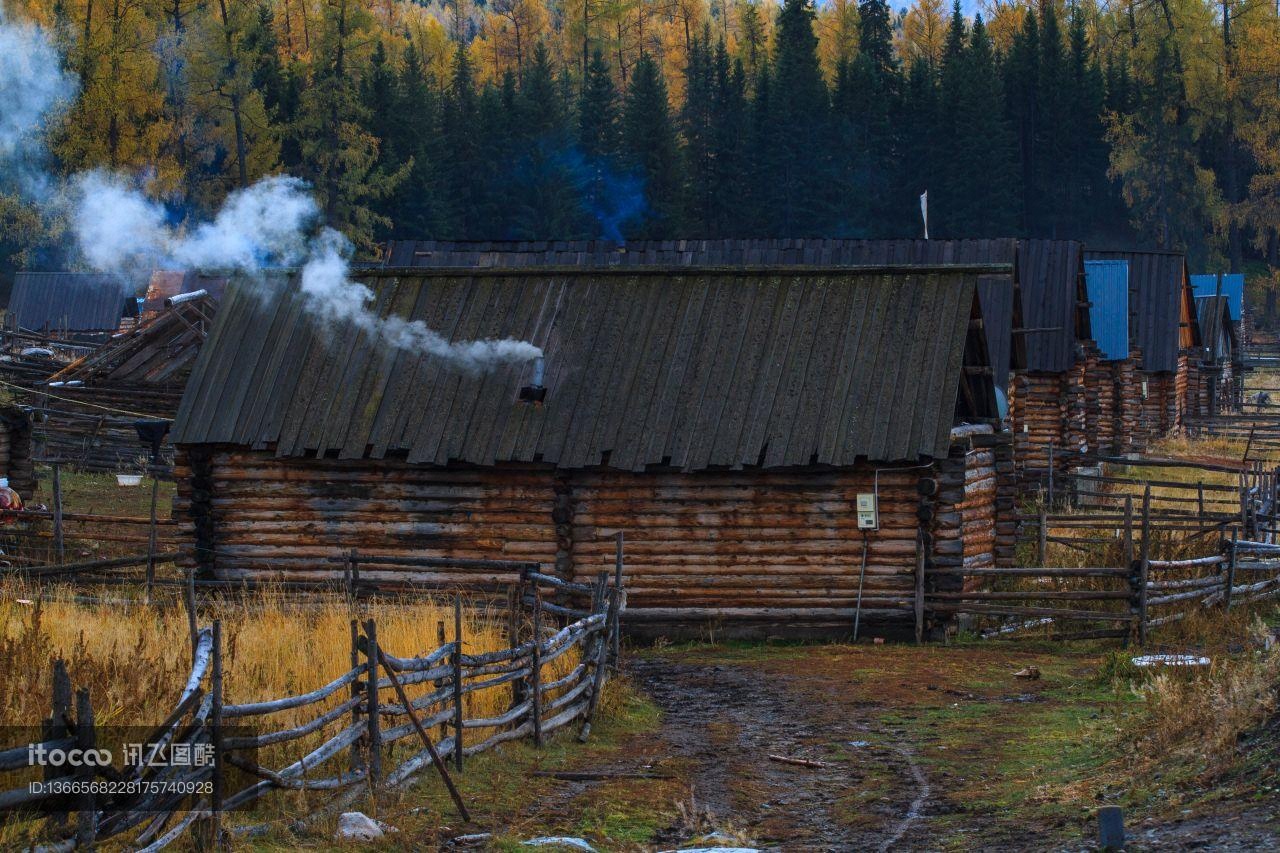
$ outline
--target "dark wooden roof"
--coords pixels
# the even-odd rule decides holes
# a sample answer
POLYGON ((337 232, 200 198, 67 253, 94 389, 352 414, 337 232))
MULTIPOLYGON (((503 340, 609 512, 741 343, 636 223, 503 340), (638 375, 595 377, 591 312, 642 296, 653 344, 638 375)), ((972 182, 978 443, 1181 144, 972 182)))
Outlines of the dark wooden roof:
POLYGON ((1023 336, 1011 337, 1011 328, 1021 325, 1017 277, 1018 243, 1012 238, 958 240, 795 238, 644 241, 392 241, 382 257, 386 268, 468 269, 473 268, 508 269, 538 266, 589 267, 774 266, 806 265, 827 267, 905 264, 1010 264, 1013 286, 993 278, 979 287, 990 357, 998 387, 1007 388, 1009 371, 1027 365, 1023 336))
POLYGON ((691 471, 716 466, 850 465, 859 459, 894 461, 946 455, 964 376, 984 412, 995 411, 990 377, 966 375, 961 363, 981 364, 983 341, 970 330, 977 288, 992 268, 840 269, 660 269, 641 270, 370 271, 360 278, 376 292, 378 312, 418 319, 456 341, 509 337, 532 341, 545 350, 547 401, 541 406, 517 402, 518 389, 531 382, 532 364, 504 365, 480 376, 466 375, 434 355, 392 350, 353 328, 322 328, 304 310, 293 284, 268 299, 233 285, 193 372, 174 427, 174 442, 248 445, 290 457, 334 452, 344 459, 403 454, 414 464, 548 462, 567 469, 602 465, 630 471, 664 464, 691 471))
POLYGON ((1086 259, 1126 260, 1129 264, 1130 343, 1142 351, 1142 370, 1153 372, 1170 372, 1176 370, 1179 353, 1183 347, 1196 345, 1199 340, 1184 254, 1175 252, 1149 251, 1087 250, 1086 259))
MULTIPOLYGON (((126 311, 126 301, 130 298, 126 287, 115 277, 101 274, 62 272, 20 272, 15 274, 14 283, 9 305, 9 316, 23 329, 39 331, 65 328, 71 331, 115 331, 126 311)), ((131 311, 136 314, 136 302, 131 311)))
POLYGON ((1092 337, 1083 264, 1083 247, 1079 242, 1035 239, 1019 241, 1019 280, 1024 326, 1029 330, 1025 336, 1026 366, 1028 370, 1057 373, 1068 370, 1076 362, 1078 344, 1092 337))
POLYGON ((1230 297, 1226 295, 1196 297, 1197 319, 1202 341, 1210 361, 1234 357, 1237 349, 1237 337, 1236 326, 1230 313, 1230 297), (1229 351, 1223 352, 1219 351, 1224 338, 1229 351))

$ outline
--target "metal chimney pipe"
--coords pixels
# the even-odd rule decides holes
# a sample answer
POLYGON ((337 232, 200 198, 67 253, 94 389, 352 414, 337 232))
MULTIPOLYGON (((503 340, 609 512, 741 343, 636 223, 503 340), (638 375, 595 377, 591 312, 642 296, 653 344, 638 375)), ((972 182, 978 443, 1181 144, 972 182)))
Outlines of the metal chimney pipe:
POLYGON ((164 300, 164 305, 168 307, 195 300, 208 295, 208 291, 204 289, 200 289, 189 293, 175 295, 164 300))

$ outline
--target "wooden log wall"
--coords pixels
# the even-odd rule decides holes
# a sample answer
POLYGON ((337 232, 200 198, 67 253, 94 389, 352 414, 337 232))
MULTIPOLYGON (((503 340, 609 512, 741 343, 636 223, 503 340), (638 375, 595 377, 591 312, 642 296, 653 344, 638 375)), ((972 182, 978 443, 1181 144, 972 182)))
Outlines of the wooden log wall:
POLYGON ((1176 435, 1181 433, 1188 407, 1189 394, 1194 381, 1194 368, 1198 362, 1184 351, 1179 357, 1176 371, 1173 378, 1172 389, 1173 397, 1168 407, 1166 419, 1163 425, 1165 435, 1176 435))
POLYGON ((35 489, 34 466, 32 456, 32 425, 30 415, 14 406, 0 411, 0 477, 8 478, 10 487, 19 494, 25 503, 32 499, 35 489))
POLYGON ((573 473, 573 571, 578 581, 588 581, 614 564, 613 533, 625 531, 627 619, 652 633, 665 633, 690 622, 717 622, 736 635, 769 634, 789 624, 792 633, 852 630, 862 578, 861 625, 911 620, 915 580, 918 497, 917 482, 927 469, 879 469, 868 468, 842 471, 653 473, 586 471, 573 473), (857 528, 856 495, 879 492, 879 530, 864 532, 857 528))
POLYGON ((1050 463, 1050 447, 1054 448, 1053 468, 1064 473, 1072 462, 1068 456, 1059 452, 1065 449, 1081 451, 1091 447, 1088 419, 1088 401, 1087 364, 1081 360, 1069 371, 1061 373, 1018 373, 1011 383, 1011 421, 1013 433, 1015 463, 1024 477, 1040 478, 1046 476, 1050 463))
MULTIPOLYGON (((399 461, 279 460, 268 452, 222 447, 179 448, 175 512, 186 532, 185 561, 220 579, 335 580, 342 569, 329 561, 351 549, 383 556, 436 556, 540 562, 567 580, 589 583, 614 566, 615 532, 624 531, 630 629, 648 633, 696 633, 709 624, 735 636, 848 634, 856 614, 865 630, 912 631, 920 537, 929 565, 986 567, 1012 563, 1017 530, 1012 438, 1006 433, 974 436, 956 445, 952 458, 931 466, 869 466, 840 470, 677 472, 556 471, 548 466, 506 465, 493 468, 410 466, 399 461), (856 500, 859 493, 879 493, 879 529, 865 534, 857 528, 856 500)), ((463 579, 446 571, 368 567, 361 568, 361 580, 448 584, 463 579)))
POLYGON ((1016 465, 1026 474, 1043 475, 1049 468, 1049 447, 1061 449, 1065 446, 1068 408, 1063 392, 1063 383, 1060 374, 1034 373, 1018 373, 1011 382, 1010 409, 1016 465))
MULTIPOLYGON (((165 420, 173 420, 181 398, 181 390, 160 389, 130 384, 124 386, 66 387, 27 392, 26 399, 34 409, 36 454, 41 459, 71 463, 84 470, 107 471, 140 471, 149 459, 150 451, 140 443, 134 425, 139 415, 165 420)), ((172 460, 172 446, 166 443, 162 448, 162 460, 167 464, 172 460)))
MULTIPOLYGON (((220 579, 263 578, 304 581, 331 580, 340 569, 325 561, 353 548, 372 555, 405 555, 536 561, 552 567, 556 562, 555 490, 550 467, 508 466, 489 470, 411 466, 395 462, 277 459, 269 454, 232 449, 198 450, 183 454, 175 474, 179 484, 174 513, 189 525, 188 561, 220 579)), ((386 580, 447 583, 447 573, 395 571, 386 580)), ((361 570, 362 579, 380 581, 381 573, 372 566, 361 570)), ((493 579, 467 575, 473 581, 493 579)))
POLYGON ((994 543, 993 559, 997 567, 1014 566, 1016 560, 1015 551, 1019 535, 1018 510, 1019 487, 1016 476, 1014 447, 1011 435, 1005 431, 988 436, 976 436, 972 439, 974 446, 989 447, 993 453, 996 478, 994 543))
POLYGON ((1117 362, 1104 361, 1096 347, 1086 351, 1084 367, 1085 404, 1085 430, 1089 437, 1088 446, 1092 450, 1106 454, 1118 452, 1117 437, 1121 431, 1120 427, 1122 416, 1118 406, 1117 381, 1117 362))
POLYGON ((1145 446, 1145 441, 1142 435, 1142 419, 1143 403, 1141 391, 1141 374, 1137 367, 1141 362, 1141 350, 1135 349, 1130 352, 1130 357, 1114 363, 1114 370, 1116 402, 1119 418, 1117 422, 1116 449, 1119 453, 1140 452, 1145 446))

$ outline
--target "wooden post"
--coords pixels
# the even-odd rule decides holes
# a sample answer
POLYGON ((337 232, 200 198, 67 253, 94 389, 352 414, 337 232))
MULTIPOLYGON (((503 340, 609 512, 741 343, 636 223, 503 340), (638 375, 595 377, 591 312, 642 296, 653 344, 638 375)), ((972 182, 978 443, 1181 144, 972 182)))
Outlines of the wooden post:
POLYGON ((59 463, 53 463, 52 467, 53 513, 55 560, 56 565, 62 565, 65 557, 64 540, 63 511, 62 489, 59 463))
POLYGON ((1229 612, 1232 605, 1232 598, 1235 574, 1237 564, 1238 532, 1233 531, 1224 592, 1224 609, 1229 612))
POLYGON ((152 468, 152 488, 150 506, 148 549, 145 579, 145 599, 147 603, 151 604, 155 575, 155 559, 157 548, 157 509, 159 485, 159 481, 154 468, 152 468))
MULTIPOLYGON (((350 632, 350 667, 354 669, 360 665, 359 636, 359 628, 358 621, 353 618, 349 622, 350 632)), ((349 755, 349 763, 352 771, 361 770, 365 767, 360 742, 356 741, 351 745, 349 755)), ((360 696, 364 686, 357 676, 350 685, 350 698, 354 699, 360 696)), ((351 716, 352 726, 360 723, 361 713, 360 705, 358 704, 352 709, 351 716)))
POLYGON ((1142 538, 1138 577, 1138 591, 1139 645, 1146 646, 1148 629, 1147 620, 1147 606, 1149 573, 1150 569, 1151 541, 1150 512, 1151 488, 1148 484, 1145 488, 1143 502, 1142 538))
POLYGON ((1126 495, 1124 514, 1125 514, 1123 548, 1123 565, 1131 571, 1134 557, 1133 507, 1132 495, 1126 495))
POLYGON ((1048 501, 1049 505, 1054 505, 1055 479, 1054 445, 1052 441, 1048 448, 1048 501))
MULTIPOLYGON (((70 716, 73 692, 63 658, 54 659, 51 683, 51 714, 42 728, 42 737, 45 741, 66 738, 68 731, 66 721, 70 716)), ((47 764, 42 769, 43 780, 48 782, 59 777, 64 771, 47 764)), ((51 822, 56 826, 65 826, 66 820, 65 813, 60 812, 50 815, 51 822)))
POLYGON ((1047 560, 1047 510, 1045 502, 1040 504, 1038 515, 1037 554, 1037 567, 1041 568, 1045 567, 1047 560))
MULTIPOLYGON (((76 781, 83 786, 83 792, 76 795, 77 805, 76 847, 91 848, 94 844, 97 830, 95 797, 92 791, 92 783, 94 779, 94 767, 86 763, 75 772, 76 781)), ((75 731, 76 747, 81 750, 91 750, 96 748, 96 735, 93 711, 90 700, 90 691, 86 688, 81 688, 76 694, 76 708, 75 731)))
POLYGON ((533 641, 530 680, 532 719, 535 746, 542 747, 541 649, 541 602, 540 591, 535 586, 534 594, 532 623, 533 627, 533 641))
POLYGON ((193 662, 194 661, 199 640, 199 634, 198 630, 194 579, 195 575, 195 568, 191 567, 186 570, 184 589, 184 602, 186 610, 193 662))
POLYGON ((223 670, 221 624, 219 619, 214 619, 212 625, 212 669, 210 686, 211 694, 211 734, 214 763, 212 773, 210 801, 209 840, 213 849, 219 849, 221 845, 220 821, 224 795, 223 764, 223 670))
POLYGON ((448 772, 444 763, 413 708, 409 698, 391 666, 387 662, 385 656, 375 647, 374 651, 377 660, 381 665, 420 738, 425 746, 463 820, 469 822, 471 818, 463 800, 448 772))
MULTIPOLYGON (((593 717, 602 693, 607 667, 608 637, 611 621, 616 612, 620 599, 620 591, 615 587, 607 591, 608 604, 605 622, 601 629, 599 640, 595 645, 594 670, 592 674, 593 682, 592 690, 583 726, 578 737, 579 742, 586 743, 590 734, 593 717)), ((540 733, 540 719, 535 715, 536 724, 540 733)))
POLYGON ((452 660, 453 666, 452 689, 453 694, 454 728, 455 743, 454 748, 454 760, 455 768, 460 774, 463 770, 463 745, 464 723, 463 692, 463 626, 461 597, 454 597, 454 635, 455 647, 452 660))
POLYGON ((351 595, 353 602, 358 597, 360 582, 360 575, 358 553, 355 549, 351 549, 348 555, 351 568, 350 580, 351 584, 351 595))
POLYGON ((922 531, 917 531, 916 543, 915 588, 914 613, 915 627, 915 643, 922 644, 924 635, 925 607, 925 568, 926 564, 922 531))
POLYGON ((364 624, 366 643, 366 664, 368 668, 366 684, 367 742, 367 753, 366 764, 370 789, 376 808, 378 792, 381 781, 381 742, 378 682, 379 678, 379 648, 377 640, 375 619, 367 619, 364 624))
MULTIPOLYGON (((624 551, 624 533, 620 529, 616 535, 615 566, 614 580, 615 586, 619 591, 619 597, 623 597, 624 551)), ((616 669, 620 664, 620 619, 615 618, 610 634, 611 652, 611 658, 616 669)))
MULTIPOLYGON (((437 620, 437 642, 441 648, 447 641, 446 629, 444 620, 437 620)), ((440 731, 439 736, 441 740, 447 739, 450 724, 447 720, 440 723, 440 731)), ((448 684, 452 684, 452 674, 447 682, 445 678, 437 679, 433 682, 433 687, 438 690, 448 684)), ((453 657, 451 654, 450 661, 452 666, 453 657)))
POLYGON ((1205 513, 1204 500, 1204 486, 1203 482, 1197 482, 1198 513, 1202 518, 1202 522, 1205 513))

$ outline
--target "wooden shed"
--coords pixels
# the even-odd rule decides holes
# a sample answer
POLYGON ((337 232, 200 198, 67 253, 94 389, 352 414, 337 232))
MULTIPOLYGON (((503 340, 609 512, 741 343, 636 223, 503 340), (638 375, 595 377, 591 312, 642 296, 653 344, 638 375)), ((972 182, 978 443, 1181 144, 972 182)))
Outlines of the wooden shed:
POLYGON ((212 297, 200 293, 187 295, 128 332, 117 333, 107 342, 55 372, 24 395, 36 417, 36 441, 43 458, 68 463, 87 470, 139 470, 146 462, 150 450, 141 443, 134 423, 140 420, 172 421, 190 375, 218 308, 212 297))
POLYGON ((1127 261, 1129 277, 1129 324, 1131 352, 1136 368, 1132 386, 1120 389, 1121 393, 1141 400, 1137 421, 1132 428, 1130 443, 1139 450, 1155 439, 1180 432, 1187 412, 1190 388, 1198 382, 1200 338, 1195 307, 1183 253, 1162 251, 1091 250, 1086 253, 1087 259, 1127 261))
POLYGON ((107 274, 69 272, 17 272, 15 278, 6 316, 7 328, 38 333, 51 338, 82 341, 103 341, 117 330, 124 317, 137 314, 137 301, 119 279, 107 274))
MULTIPOLYGON (((1100 414, 1098 401, 1087 394, 1085 378, 1090 359, 1098 357, 1091 336, 1089 305, 1084 273, 1082 244, 1072 241, 1020 240, 1017 263, 1023 322, 1004 320, 1025 343, 1025 365, 1011 377, 1009 415, 1015 443, 1015 460, 1023 479, 1040 479, 1052 467, 1061 470, 1072 464, 1070 457, 1060 451, 1088 451, 1100 414)), ((987 317, 990 326, 996 318, 987 317)))
POLYGON ((1239 409, 1243 402, 1243 351, 1238 339, 1239 327, 1237 320, 1232 314, 1230 298, 1226 295, 1196 296, 1197 319, 1203 345, 1203 357, 1199 366, 1200 381, 1194 391, 1190 412, 1197 416, 1210 416, 1226 410, 1239 409))
MULTIPOLYGON (((996 460, 1010 453, 1010 438, 1000 428, 977 291, 991 276, 1009 278, 1007 266, 890 267, 752 266, 607 269, 545 267, 538 269, 381 269, 362 274, 382 314, 420 320, 456 341, 511 337, 532 341, 544 351, 542 402, 520 400, 539 368, 527 362, 469 375, 441 357, 394 349, 352 327, 324 328, 307 313, 295 288, 267 300, 232 285, 194 371, 174 426, 180 476, 176 515, 188 523, 188 558, 205 576, 309 581, 336 577, 334 560, 353 548, 391 560, 425 556, 537 561, 567 579, 590 580, 613 565, 615 533, 624 532, 629 627, 646 633, 689 634, 710 625, 740 635, 848 633, 855 619, 908 633, 923 626, 922 589, 957 587, 967 571, 1012 556, 1015 522, 1012 496, 997 495, 996 460), (876 517, 859 520, 859 496, 876 517)), ((458 574, 387 564, 362 576, 386 583, 453 584, 458 574)))
POLYGON ((1128 261, 1119 259, 1092 259, 1084 261, 1094 347, 1086 356, 1085 384, 1090 413, 1086 419, 1092 447, 1102 454, 1126 454, 1137 450, 1137 430, 1142 410, 1141 384, 1137 376, 1136 360, 1139 354, 1132 350, 1130 331, 1128 261))

